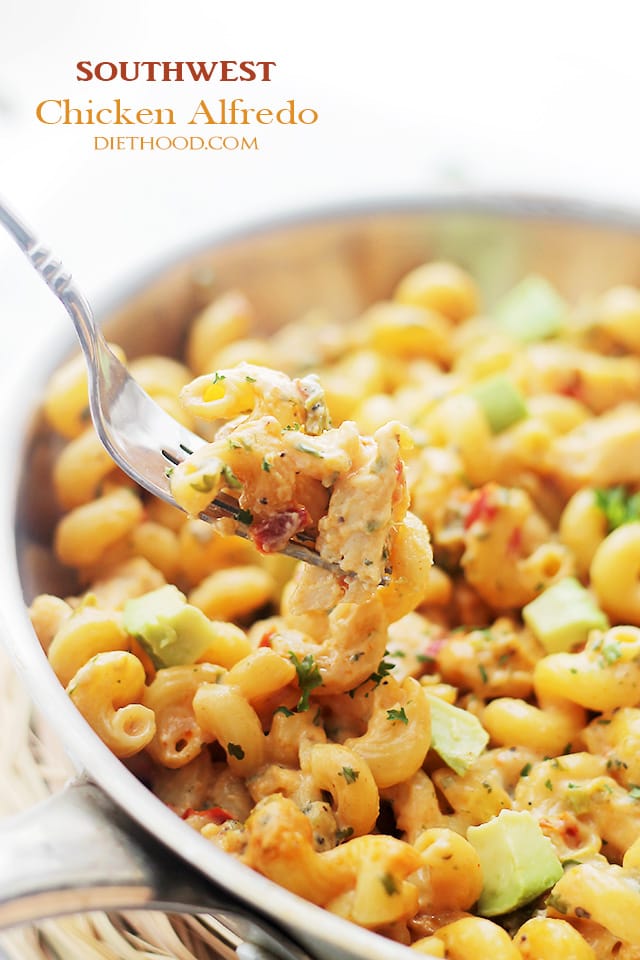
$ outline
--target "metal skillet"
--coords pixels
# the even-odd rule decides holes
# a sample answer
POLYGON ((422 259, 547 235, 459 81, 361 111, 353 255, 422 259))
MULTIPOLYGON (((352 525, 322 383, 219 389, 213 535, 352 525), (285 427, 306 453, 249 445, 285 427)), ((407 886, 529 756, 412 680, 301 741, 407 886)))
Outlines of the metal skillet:
MULTIPOLYGON (((0 588, 0 627, 16 664, 38 706, 62 740, 77 770, 77 778, 52 799, 2 824, 0 832, 0 927, 80 910, 154 907, 203 914, 220 939, 222 955, 249 960, 306 960, 404 960, 407 948, 353 925, 287 892, 225 854, 182 822, 108 751, 81 717, 54 676, 30 626, 25 605, 37 592, 73 592, 67 573, 56 566, 49 548, 57 510, 48 493, 56 442, 37 411, 44 383, 73 344, 71 332, 67 342, 34 350, 32 375, 3 418, 4 466, 0 474, 0 545, 4 574, 0 588)), ((189 319, 217 293, 232 286, 243 290, 254 303, 268 333, 312 308, 324 307, 329 315, 346 322, 373 300, 386 297, 401 274, 426 259, 449 257, 468 267, 477 279, 489 304, 525 273, 543 273, 567 296, 575 300, 617 283, 640 284, 640 218, 573 203, 518 198, 457 196, 366 204, 357 209, 318 213, 220 240, 164 267, 120 297, 116 306, 101 313, 107 337, 121 344, 130 357, 151 352, 178 356, 189 319)))

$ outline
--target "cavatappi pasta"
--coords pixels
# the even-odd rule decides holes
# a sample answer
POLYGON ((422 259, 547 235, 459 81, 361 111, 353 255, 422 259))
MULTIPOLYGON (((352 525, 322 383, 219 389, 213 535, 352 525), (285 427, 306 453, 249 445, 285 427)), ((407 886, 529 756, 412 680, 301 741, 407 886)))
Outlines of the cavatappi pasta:
POLYGON ((53 475, 62 512, 53 544, 60 563, 76 569, 80 589, 75 597, 38 596, 30 606, 33 625, 60 681, 92 727, 184 819, 213 843, 291 891, 427 956, 464 960, 492 955, 497 960, 639 960, 640 947, 640 291, 620 287, 574 309, 542 278, 526 277, 487 315, 472 277, 452 263, 429 263, 402 277, 390 297, 343 326, 315 314, 262 339, 255 311, 240 292, 224 294, 193 320, 183 363, 156 356, 139 357, 130 366, 156 400, 194 429, 214 423, 214 439, 173 471, 171 485, 186 514, 142 494, 112 465, 86 421, 86 375, 77 360, 55 374, 44 405, 53 429, 67 440, 53 475), (254 543, 224 534, 195 517, 220 489, 239 497, 254 543), (276 551, 295 533, 308 528, 339 575, 297 565, 276 551), (169 607, 152 613, 158 595, 169 607), (143 623, 147 603, 153 630, 143 623))

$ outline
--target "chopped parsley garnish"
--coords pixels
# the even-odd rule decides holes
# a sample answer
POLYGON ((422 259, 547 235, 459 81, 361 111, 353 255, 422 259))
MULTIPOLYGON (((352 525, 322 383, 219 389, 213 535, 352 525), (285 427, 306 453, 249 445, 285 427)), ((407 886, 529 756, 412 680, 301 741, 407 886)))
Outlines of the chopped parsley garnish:
POLYGON ((289 652, 289 658, 295 667, 301 694, 297 707, 298 711, 306 711, 309 707, 309 696, 314 689, 322 684, 322 678, 312 655, 307 653, 301 662, 294 652, 289 652))
POLYGON ((640 520, 640 492, 630 495, 622 484, 609 488, 598 488, 594 490, 594 497, 596 505, 604 514, 607 522, 608 533, 626 523, 640 520))
POLYGON ((275 709, 274 714, 282 713, 286 717, 293 716, 295 712, 283 705, 281 705, 275 709))
POLYGON ((479 663, 478 668, 483 684, 488 684, 488 675, 485 667, 479 663))
POLYGON ((225 380, 226 378, 227 377, 223 374, 218 373, 220 372, 215 372, 214 376, 212 380, 212 384, 216 384, 225 380))
POLYGON ((245 381, 251 383, 255 383, 257 379, 249 375, 246 375, 245 377, 245 381))
POLYGON ((375 682, 377 687, 383 679, 390 674, 391 670, 395 669, 395 664, 382 658, 375 672, 370 675, 369 679, 375 682))
POLYGON ((524 765, 520 771, 519 777, 527 777, 531 771, 533 765, 529 762, 524 765))
POLYGON ((341 771, 339 771, 338 775, 343 776, 347 784, 351 784, 356 782, 359 776, 359 771, 354 769, 350 767, 344 766, 341 771))
POLYGON ((420 663, 435 663, 435 658, 427 654, 419 653, 415 655, 416 662, 420 663))
POLYGON ((605 660, 607 664, 613 664, 622 657, 622 651, 620 643, 616 641, 609 641, 603 645, 601 651, 603 659, 605 660))
POLYGON ((270 472, 271 470, 271 464, 267 458, 263 456, 262 465, 262 470, 266 472, 270 472))
POLYGON ((347 827, 338 829, 335 834, 336 842, 339 843, 344 840, 349 839, 354 833, 354 829, 351 825, 347 827))
POLYGON ((170 466, 170 467, 165 468, 164 474, 167 479, 171 478, 174 472, 174 466, 170 466))
POLYGON ((386 893, 390 896, 399 893, 398 887, 394 877, 390 872, 386 872, 380 877, 380 881, 386 893))
POLYGON ((233 743, 229 742, 227 746, 228 753, 232 756, 239 760, 244 759, 245 755, 243 748, 238 744, 233 743))
POLYGON ((544 784, 544 785, 549 791, 553 791, 553 785, 551 780, 547 779, 544 784))
POLYGON ((405 711, 404 707, 398 709, 390 709, 386 711, 387 715, 387 719, 391 721, 399 721, 406 725, 408 724, 408 718, 405 711))

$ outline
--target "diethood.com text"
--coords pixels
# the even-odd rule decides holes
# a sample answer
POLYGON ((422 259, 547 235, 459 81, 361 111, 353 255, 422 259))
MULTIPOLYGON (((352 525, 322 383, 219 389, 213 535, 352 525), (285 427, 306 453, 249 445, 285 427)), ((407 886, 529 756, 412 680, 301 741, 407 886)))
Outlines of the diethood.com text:
MULTIPOLYGON (((95 106, 90 98, 85 106, 77 106, 68 99, 57 100, 50 99, 39 102, 36 109, 36 117, 41 123, 49 125, 118 125, 122 126, 139 124, 158 125, 173 125, 177 123, 174 110, 168 107, 156 108, 143 107, 137 108, 123 105, 121 99, 114 99, 109 106, 95 106)), ((274 124, 314 124, 318 119, 318 112, 308 107, 299 108, 293 99, 287 100, 280 109, 246 107, 242 98, 235 98, 229 101, 223 98, 213 102, 200 101, 185 122, 189 125, 249 125, 254 123, 262 125, 274 124)))
POLYGON ((83 82, 94 80, 107 82, 118 79, 129 82, 140 80, 147 82, 162 82, 207 81, 215 80, 225 82, 270 81, 272 69, 276 67, 276 61, 231 60, 186 62, 178 61, 101 61, 94 65, 89 59, 76 63, 76 80, 83 82))

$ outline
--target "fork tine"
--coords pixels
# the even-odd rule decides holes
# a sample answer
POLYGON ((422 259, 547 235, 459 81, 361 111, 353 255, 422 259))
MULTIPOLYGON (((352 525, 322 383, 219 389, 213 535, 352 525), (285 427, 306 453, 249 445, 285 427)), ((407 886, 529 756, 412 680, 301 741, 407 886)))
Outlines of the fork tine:
MULTIPOLYGON (((167 463, 175 465, 206 442, 170 416, 141 388, 110 348, 96 324, 91 307, 63 266, 39 240, 34 232, 21 221, 0 197, 0 222, 15 241, 38 274, 60 301, 73 321, 87 364, 89 379, 89 403, 93 422, 100 439, 118 466, 140 486, 174 506, 178 506, 171 493, 167 475, 167 463)), ((233 497, 219 495, 200 517, 210 523, 225 518, 234 520, 238 536, 251 539, 248 527, 242 518, 243 510, 233 497)), ((282 552, 296 559, 340 573, 337 567, 324 561, 315 550, 315 540, 309 535, 299 534, 292 538, 282 552)))
MULTIPOLYGON (((90 305, 63 266, 37 238, 36 234, 20 220, 0 197, 0 221, 26 256, 33 268, 61 302, 72 319, 88 367, 90 411, 98 436, 117 465, 139 485, 154 495, 173 505, 178 506, 171 493, 167 475, 167 464, 175 465, 206 442, 170 416, 141 388, 110 348, 96 324, 90 305)), ((242 509, 232 497, 218 496, 200 517, 208 522, 230 517, 235 522, 237 535, 250 539, 249 529, 242 519, 242 509)), ((318 556, 313 537, 299 535, 289 542, 282 552, 296 559, 332 570, 338 569, 318 556)))

